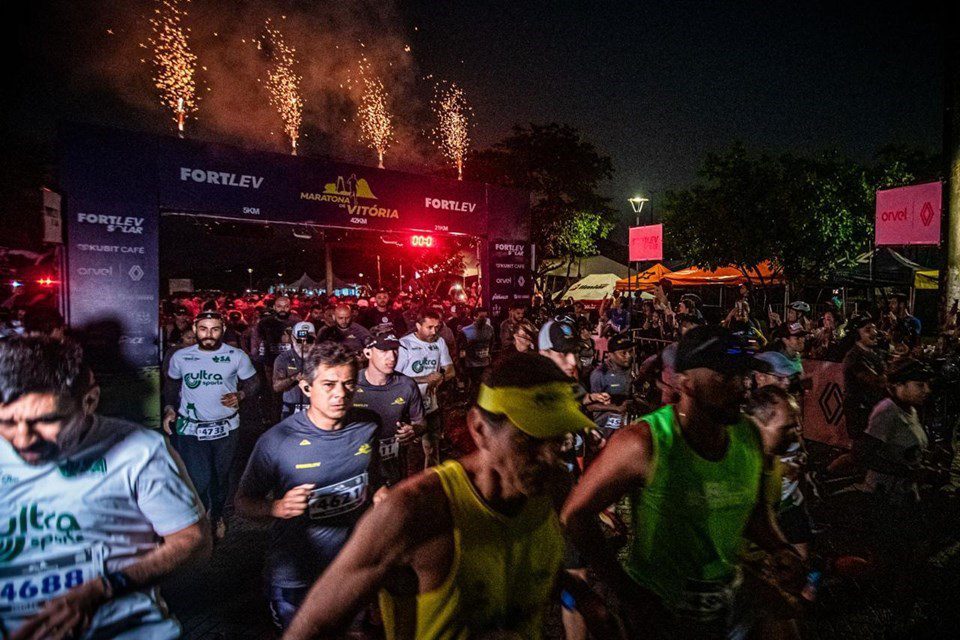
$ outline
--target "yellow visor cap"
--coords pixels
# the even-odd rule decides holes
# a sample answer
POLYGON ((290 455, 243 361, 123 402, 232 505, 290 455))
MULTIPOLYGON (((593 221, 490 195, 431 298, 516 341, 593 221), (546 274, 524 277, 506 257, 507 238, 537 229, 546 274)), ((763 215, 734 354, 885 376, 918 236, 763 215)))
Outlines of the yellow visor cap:
POLYGON ((481 383, 476 405, 491 413, 506 415, 517 428, 530 436, 541 439, 550 439, 570 433, 596 428, 594 423, 582 413, 575 397, 571 383, 563 382, 553 382, 526 388, 514 387, 491 388, 481 383))

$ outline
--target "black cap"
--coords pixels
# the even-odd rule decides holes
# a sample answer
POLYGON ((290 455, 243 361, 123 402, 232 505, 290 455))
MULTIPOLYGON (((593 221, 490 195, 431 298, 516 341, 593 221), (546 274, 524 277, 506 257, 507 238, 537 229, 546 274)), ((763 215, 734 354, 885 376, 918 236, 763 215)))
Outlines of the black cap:
POLYGON ((911 381, 930 381, 934 379, 935 375, 933 369, 924 362, 911 358, 905 358, 893 364, 887 374, 887 380, 893 384, 910 382, 911 381))
POLYGON ((700 326, 689 330, 679 341, 677 351, 675 368, 679 372, 697 368, 706 368, 720 372, 746 371, 751 369, 754 350, 746 345, 727 329, 721 326, 700 326))
POLYGON ((624 331, 609 338, 607 351, 612 352, 630 349, 636 346, 637 343, 632 338, 629 331, 624 331))
POLYGON ((196 316, 195 321, 198 321, 208 319, 218 320, 222 322, 224 319, 222 314, 218 311, 206 310, 208 311, 203 311, 196 316))
POLYGON ((364 348, 375 348, 381 350, 396 350, 400 348, 401 344, 393 333, 380 332, 382 333, 376 333, 367 338, 364 344, 364 348))
POLYGON ((858 330, 876 322, 872 318, 869 314, 857 314, 850 317, 846 326, 848 330, 858 330))
POLYGON ((552 350, 564 353, 578 352, 581 348, 582 343, 579 337, 579 332, 575 322, 565 317, 546 322, 541 328, 538 337, 538 350, 552 350))

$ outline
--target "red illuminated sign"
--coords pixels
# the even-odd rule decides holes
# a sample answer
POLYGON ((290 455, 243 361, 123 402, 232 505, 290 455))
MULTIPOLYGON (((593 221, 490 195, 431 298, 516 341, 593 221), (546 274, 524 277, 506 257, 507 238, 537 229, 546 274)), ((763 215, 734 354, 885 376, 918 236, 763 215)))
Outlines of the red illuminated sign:
POLYGON ((427 235, 411 235, 410 245, 413 247, 424 248, 431 248, 435 246, 434 240, 433 236, 427 235))

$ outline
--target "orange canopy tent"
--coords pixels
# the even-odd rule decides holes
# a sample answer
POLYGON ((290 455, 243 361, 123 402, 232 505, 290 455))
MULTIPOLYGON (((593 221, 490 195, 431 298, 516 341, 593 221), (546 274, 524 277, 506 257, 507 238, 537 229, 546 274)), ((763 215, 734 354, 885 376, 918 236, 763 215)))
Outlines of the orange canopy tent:
POLYGON ((660 263, 658 263, 646 270, 630 277, 619 279, 616 284, 616 291, 652 291, 655 285, 671 271, 660 263))
POLYGON ((750 281, 754 284, 775 285, 782 285, 784 281, 781 274, 777 272, 769 261, 765 261, 755 268, 747 270, 749 277, 744 276, 739 268, 732 266, 721 267, 712 271, 703 270, 695 266, 670 273, 663 277, 675 286, 729 285, 734 286, 750 281))

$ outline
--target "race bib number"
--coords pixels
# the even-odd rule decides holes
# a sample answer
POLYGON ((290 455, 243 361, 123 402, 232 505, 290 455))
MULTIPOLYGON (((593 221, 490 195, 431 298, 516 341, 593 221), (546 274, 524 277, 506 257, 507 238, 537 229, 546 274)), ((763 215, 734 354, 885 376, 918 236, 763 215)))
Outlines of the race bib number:
POLYGON ((311 493, 308 505, 308 511, 310 519, 324 519, 352 511, 364 505, 367 497, 368 479, 368 473, 364 473, 344 481, 331 485, 314 489, 311 493))
POLYGON ((225 422, 207 426, 197 426, 196 431, 196 436, 198 440, 203 441, 215 440, 223 438, 229 435, 228 424, 225 422))
POLYGON ((685 614, 704 620, 715 619, 725 615, 732 605, 736 586, 734 582, 707 581, 687 579, 681 591, 680 601, 678 608, 685 614))
POLYGON ((98 545, 73 552, 31 562, 0 567, 0 619, 24 618, 35 614, 45 602, 63 595, 72 588, 89 581, 96 579, 103 574, 103 547, 98 545))
POLYGON ((623 421, 623 416, 620 414, 614 414, 608 416, 605 423, 605 428, 613 430, 619 429, 622 425, 623 421))
POLYGON ((399 455, 400 442, 395 438, 380 439, 379 449, 379 453, 381 460, 387 460, 395 458, 399 455))

